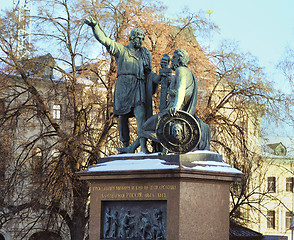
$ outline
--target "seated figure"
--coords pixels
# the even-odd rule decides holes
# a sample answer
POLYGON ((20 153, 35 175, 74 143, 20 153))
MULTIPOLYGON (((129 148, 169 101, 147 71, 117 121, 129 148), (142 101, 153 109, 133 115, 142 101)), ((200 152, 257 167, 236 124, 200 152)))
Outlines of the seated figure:
MULTIPOLYGON (((197 102, 198 90, 196 77, 194 75, 188 68, 189 58, 189 54, 185 50, 177 49, 174 53, 171 63, 171 69, 176 72, 174 77, 170 76, 171 80, 167 92, 169 93, 169 97, 166 103, 165 109, 161 109, 161 112, 149 118, 143 125, 141 129, 138 129, 138 134, 142 137, 148 138, 156 142, 160 142, 156 133, 156 132, 160 119, 167 115, 172 118, 172 117, 177 115, 177 112, 183 112, 187 113, 195 118, 201 136, 194 150, 209 150, 211 135, 209 126, 200 119, 195 114, 197 102)), ((171 123, 170 131, 171 137, 176 141, 182 142, 185 134, 184 127, 182 124, 176 122, 173 124, 171 123)), ((128 148, 123 148, 121 152, 134 152, 133 146, 129 146, 128 148)), ((161 71, 165 73, 169 71, 161 71)))

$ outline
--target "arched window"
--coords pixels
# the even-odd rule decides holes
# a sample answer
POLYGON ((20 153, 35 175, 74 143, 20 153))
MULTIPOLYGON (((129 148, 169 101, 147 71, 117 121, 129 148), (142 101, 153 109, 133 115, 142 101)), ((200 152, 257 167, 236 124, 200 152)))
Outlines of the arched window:
POLYGON ((61 105, 59 104, 54 104, 52 108, 52 114, 54 119, 59 120, 61 119, 61 105))
POLYGON ((0 230, 0 240, 11 240, 12 239, 9 233, 7 232, 2 228, 0 230))
POLYGON ((3 116, 4 116, 5 110, 5 103, 4 99, 0 99, 0 117, 3 116))
POLYGON ((43 160, 43 156, 42 149, 38 147, 35 147, 32 152, 32 178, 33 182, 38 182, 42 181, 43 176, 44 172, 44 169, 43 164, 44 164, 43 160))
POLYGON ((43 232, 38 232, 33 234, 29 239, 30 240, 62 240, 61 236, 58 234, 53 232, 47 231, 41 231, 43 232))
POLYGON ((5 177, 5 171, 7 162, 8 154, 9 154, 6 148, 7 148, 6 144, 4 143, 0 140, 0 187, 2 182, 3 184, 5 177))

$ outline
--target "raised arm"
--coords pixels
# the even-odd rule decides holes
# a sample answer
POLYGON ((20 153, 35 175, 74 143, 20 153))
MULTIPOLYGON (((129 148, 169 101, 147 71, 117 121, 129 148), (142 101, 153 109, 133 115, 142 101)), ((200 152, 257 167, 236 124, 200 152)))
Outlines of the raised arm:
POLYGON ((87 19, 82 20, 85 22, 83 23, 85 23, 91 27, 94 35, 97 40, 102 44, 104 45, 107 44, 107 39, 108 39, 105 35, 104 33, 99 26, 98 22, 97 22, 91 17, 87 19))

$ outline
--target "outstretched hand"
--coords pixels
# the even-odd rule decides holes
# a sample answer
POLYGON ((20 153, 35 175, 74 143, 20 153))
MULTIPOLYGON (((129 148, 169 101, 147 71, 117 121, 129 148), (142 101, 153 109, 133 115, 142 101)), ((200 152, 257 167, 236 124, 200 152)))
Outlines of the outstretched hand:
POLYGON ((83 18, 84 23, 85 23, 91 27, 94 27, 97 23, 90 15, 90 18, 84 19, 83 18))

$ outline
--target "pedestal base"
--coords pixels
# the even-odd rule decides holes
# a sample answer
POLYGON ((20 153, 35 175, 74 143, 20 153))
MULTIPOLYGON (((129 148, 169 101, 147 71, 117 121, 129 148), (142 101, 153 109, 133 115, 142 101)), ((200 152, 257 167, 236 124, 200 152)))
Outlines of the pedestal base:
POLYGON ((189 240, 193 239, 206 240, 216 239, 229 240, 229 191, 230 183, 239 179, 242 173, 221 162, 203 161, 202 157, 200 162, 195 158, 190 161, 168 161, 146 155, 144 159, 134 157, 122 160, 117 159, 94 166, 87 171, 78 173, 82 179, 90 181, 91 185, 90 220, 90 240, 107 239, 148 239, 189 240))

